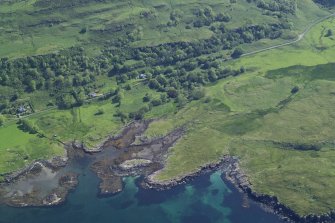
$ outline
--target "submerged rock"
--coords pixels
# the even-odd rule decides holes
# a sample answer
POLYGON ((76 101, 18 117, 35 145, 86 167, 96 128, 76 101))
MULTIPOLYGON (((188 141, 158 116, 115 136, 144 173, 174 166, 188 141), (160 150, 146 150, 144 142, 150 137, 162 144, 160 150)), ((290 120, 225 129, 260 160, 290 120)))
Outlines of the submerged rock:
POLYGON ((120 164, 119 167, 124 170, 128 170, 136 168, 145 167, 152 163, 152 161, 147 159, 130 159, 132 160, 127 160, 120 164))

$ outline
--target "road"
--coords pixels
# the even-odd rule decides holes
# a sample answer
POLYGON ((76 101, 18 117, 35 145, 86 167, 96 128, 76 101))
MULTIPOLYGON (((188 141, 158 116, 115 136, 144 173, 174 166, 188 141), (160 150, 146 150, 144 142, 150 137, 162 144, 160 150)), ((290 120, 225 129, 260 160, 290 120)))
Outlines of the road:
MULTIPOLYGON (((330 18, 335 16, 335 13, 331 13, 333 14, 330 14, 321 18, 315 20, 306 27, 304 31, 300 34, 299 34, 297 38, 288 42, 272 46, 261 49, 246 53, 243 54, 239 57, 243 57, 256 54, 262 52, 267 51, 285 46, 291 45, 301 41, 302 40, 303 40, 307 33, 316 25, 330 18)), ((224 61, 232 60, 233 58, 230 57, 230 58, 225 59, 224 61)))

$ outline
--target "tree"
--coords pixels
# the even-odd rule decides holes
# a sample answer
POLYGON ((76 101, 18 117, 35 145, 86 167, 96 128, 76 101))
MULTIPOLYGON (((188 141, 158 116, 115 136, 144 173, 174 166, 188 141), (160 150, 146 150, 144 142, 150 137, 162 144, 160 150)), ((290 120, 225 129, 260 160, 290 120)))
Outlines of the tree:
POLYGON ((8 99, 0 99, 0 111, 4 110, 5 109, 9 106, 9 102, 8 99))
POLYGON ((215 18, 216 21, 223 22, 229 22, 231 19, 232 18, 228 15, 226 15, 222 13, 218 13, 215 18))
POLYGON ((153 99, 151 102, 152 106, 158 106, 162 104, 162 101, 159 99, 153 99))
POLYGON ((55 87, 59 89, 61 89, 64 85, 65 80, 64 76, 60 75, 56 78, 56 79, 54 83, 55 87))
POLYGON ((194 100, 198 100, 204 97, 205 95, 204 89, 200 88, 198 88, 194 89, 191 93, 191 98, 194 100))
POLYGON ((124 88, 124 89, 128 91, 132 89, 130 84, 126 84, 124 88))
POLYGON ((66 109, 73 107, 76 103, 76 101, 72 94, 62 94, 64 95, 60 95, 57 99, 57 104, 59 108, 66 109))
POLYGON ((19 93, 15 92, 17 93, 13 93, 15 94, 11 96, 13 97, 10 98, 11 103, 12 102, 16 101, 19 97, 19 93))
POLYGON ((151 79, 149 82, 149 87, 152 89, 157 89, 161 88, 161 86, 159 82, 155 79, 151 79))
POLYGON ((231 55, 231 57, 235 59, 240 57, 244 54, 244 50, 242 48, 238 47, 237 48, 236 47, 231 55))
POLYGON ((151 98, 151 97, 147 92, 146 94, 143 98, 143 102, 150 102, 151 98))
POLYGON ((6 118, 2 115, 0 113, 0 126, 2 126, 5 122, 6 118))
POLYGON ((78 92, 74 92, 73 95, 76 101, 77 106, 81 106, 84 102, 85 100, 85 96, 84 89, 80 89, 80 91, 78 92))
POLYGON ((36 89, 36 81, 35 80, 31 80, 28 85, 29 89, 30 92, 34 92, 36 89))
POLYGON ((113 103, 117 103, 119 107, 121 104, 121 102, 124 96, 122 92, 120 91, 122 90, 118 90, 116 94, 112 100, 113 103))
POLYGON ((161 85, 166 86, 168 82, 166 78, 162 75, 160 75, 156 77, 156 79, 159 83, 161 85))
POLYGON ((297 86, 296 85, 293 89, 292 87, 291 94, 295 94, 299 91, 299 87, 297 86))
POLYGON ((208 73, 208 78, 211 82, 215 82, 218 78, 217 74, 216 76, 216 71, 212 69, 210 69, 208 73))
POLYGON ((104 112, 103 108, 99 108, 95 114, 96 115, 100 115, 104 114, 104 112))
POLYGON ((160 94, 160 100, 163 102, 161 103, 166 103, 167 101, 167 96, 164 92, 163 94, 160 94))
POLYGON ((329 37, 333 36, 333 31, 330 29, 329 28, 325 36, 325 37, 329 37))
POLYGON ((184 96, 180 94, 176 99, 176 102, 178 107, 182 107, 186 105, 187 101, 187 98, 184 96))
POLYGON ((22 118, 19 122, 21 126, 21 127, 23 130, 28 132, 32 134, 35 134, 39 132, 39 128, 34 124, 28 120, 26 119, 22 120, 22 118))
POLYGON ((173 88, 169 88, 167 92, 168 96, 171 98, 176 98, 178 95, 178 91, 177 90, 173 88))
POLYGON ((86 27, 82 28, 79 32, 81 34, 85 34, 87 32, 87 28, 86 27))

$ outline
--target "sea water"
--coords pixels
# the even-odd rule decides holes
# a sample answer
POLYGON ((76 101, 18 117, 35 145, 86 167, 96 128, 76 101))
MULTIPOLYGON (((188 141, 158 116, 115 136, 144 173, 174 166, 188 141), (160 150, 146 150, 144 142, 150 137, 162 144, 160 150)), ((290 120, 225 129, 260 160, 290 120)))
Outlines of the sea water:
POLYGON ((124 223, 166 223, 170 222, 181 223, 275 223, 283 222, 278 217, 265 211, 257 204, 248 200, 248 208, 243 207, 245 202, 242 194, 238 192, 235 188, 223 179, 220 172, 216 172, 200 176, 187 184, 177 186, 169 190, 161 191, 139 188, 138 183, 141 179, 138 177, 128 177, 124 178, 124 190, 120 193, 111 197, 103 198, 99 198, 97 194, 99 179, 90 171, 88 167, 81 167, 77 166, 77 170, 81 172, 79 178, 79 185, 69 196, 66 202, 60 206, 36 208, 29 207, 25 208, 16 208, 5 206, 0 206, 0 223, 124 223))

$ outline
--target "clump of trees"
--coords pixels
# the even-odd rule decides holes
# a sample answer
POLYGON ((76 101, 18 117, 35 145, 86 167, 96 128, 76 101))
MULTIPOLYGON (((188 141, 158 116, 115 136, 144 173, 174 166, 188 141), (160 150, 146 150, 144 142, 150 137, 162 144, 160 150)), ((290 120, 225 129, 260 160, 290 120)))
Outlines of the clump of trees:
POLYGON ((292 94, 294 94, 298 93, 299 89, 299 88, 300 87, 296 86, 292 88, 291 93, 292 94))
POLYGON ((193 22, 193 26, 196 27, 209 26, 214 22, 228 22, 231 20, 231 16, 228 14, 223 12, 217 13, 219 14, 214 13, 213 9, 209 6, 208 6, 204 8, 195 9, 194 14, 196 17, 195 21, 193 22))
POLYGON ((0 114, 0 126, 1 126, 5 123, 6 119, 4 116, 0 114))
POLYGON ((95 114, 96 115, 101 115, 105 113, 103 108, 99 108, 95 114))
MULTIPOLYGON (((275 0, 267 2, 263 0, 252 0, 256 3, 257 7, 274 12, 285 13, 291 14, 295 14, 297 9, 297 4, 296 0, 275 0)), ((281 14, 278 15, 282 16, 281 14)), ((251 0, 249 0, 250 3, 251 0)))
POLYGON ((39 133, 40 130, 39 130, 38 126, 33 123, 30 121, 26 119, 22 119, 19 121, 20 127, 23 131, 26 131, 30 133, 31 134, 35 134, 39 133))
POLYGON ((231 57, 235 59, 235 58, 239 58, 240 57, 244 54, 244 50, 242 48, 238 47, 236 48, 235 48, 231 55, 231 57))
POLYGON ((332 29, 328 29, 326 35, 325 33, 325 37, 329 37, 333 36, 333 30, 332 29))

